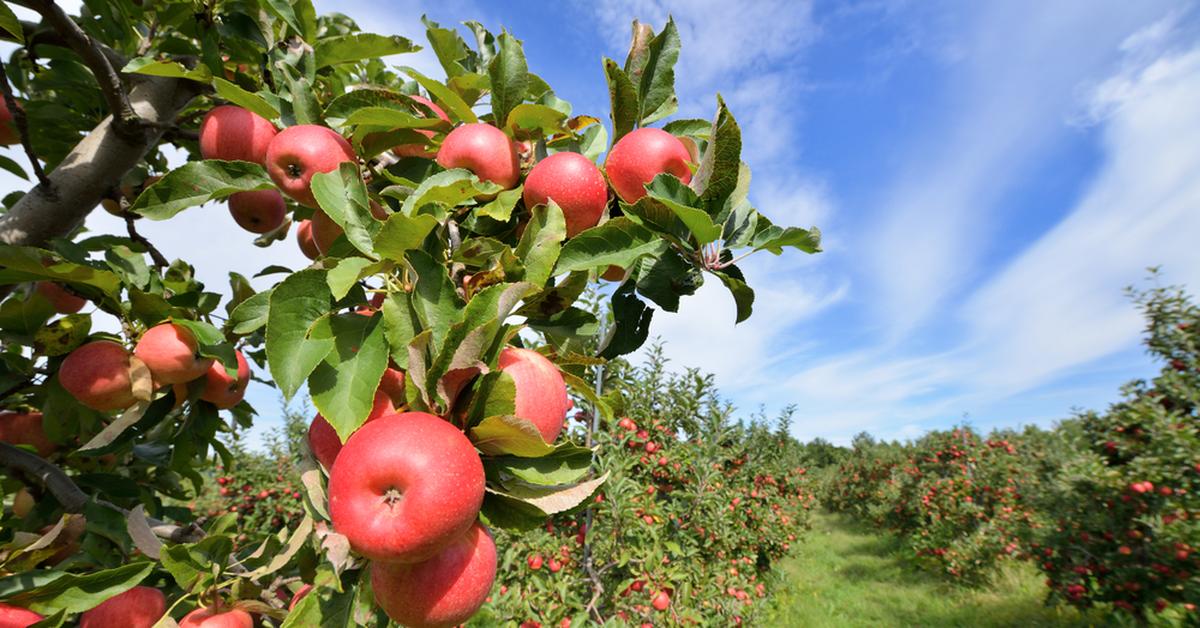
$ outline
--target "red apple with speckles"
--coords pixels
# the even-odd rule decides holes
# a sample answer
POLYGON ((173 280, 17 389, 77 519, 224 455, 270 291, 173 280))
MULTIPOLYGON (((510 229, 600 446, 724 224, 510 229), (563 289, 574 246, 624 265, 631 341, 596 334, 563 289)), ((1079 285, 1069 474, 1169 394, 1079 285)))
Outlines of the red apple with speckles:
POLYGON ((499 359, 499 369, 512 377, 516 386, 515 415, 534 423, 547 443, 554 442, 562 429, 566 414, 570 407, 565 383, 560 371, 551 361, 535 351, 508 346, 501 353, 499 359))
POLYGON ((253 628, 254 624, 253 617, 248 613, 240 609, 232 609, 225 610, 209 607, 201 607, 187 614, 179 623, 179 628, 253 628))
POLYGON ((302 253, 310 259, 314 260, 320 256, 320 251, 316 245, 312 229, 312 225, 311 221, 306 219, 299 222, 297 228, 296 236, 298 245, 302 253))
POLYGON ((209 111, 201 123, 199 140, 201 155, 204 159, 238 160, 264 164, 269 145, 277 134, 276 128, 265 118, 246 109, 231 105, 221 105, 209 111))
POLYGON ((473 445, 459 429, 437 416, 420 412, 408 412, 383 417, 365 424, 348 439, 332 468, 328 488, 331 520, 336 531, 346 536, 352 548, 373 560, 410 563, 429 559, 467 531, 478 515, 483 500, 485 480, 482 462, 473 445))
POLYGON ((261 234, 269 232, 279 227, 284 221, 286 214, 286 203, 278 190, 273 189, 261 190, 235 193, 229 197, 228 202, 229 211, 237 224, 249 232, 261 234))
POLYGON ((60 384, 83 405, 98 411, 109 411, 127 408, 135 402, 130 374, 130 354, 121 344, 107 340, 98 340, 83 345, 72 351, 62 363, 58 373, 60 384))
POLYGON ((438 151, 436 159, 437 163, 445 168, 464 168, 475 174, 479 179, 493 182, 506 189, 514 188, 520 176, 520 167, 516 148, 512 140, 499 129, 486 123, 464 124, 454 129, 447 135, 438 151))
POLYGON ((299 125, 285 129, 277 134, 268 147, 266 155, 266 168, 269 175, 282 192, 303 205, 314 208, 318 206, 313 196, 310 186, 313 175, 337 170, 342 163, 356 163, 356 157, 352 147, 343 137, 327 127, 315 125, 299 125))
POLYGON ((644 185, 650 182, 659 174, 666 172, 676 176, 686 184, 691 178, 689 163, 691 156, 687 148, 679 139, 667 132, 656 128, 642 128, 631 132, 622 137, 610 151, 605 161, 605 171, 612 186, 622 200, 629 204, 635 202, 646 194, 644 185))
POLYGON ((489 533, 482 525, 475 523, 463 534, 428 560, 413 564, 375 562, 371 563, 371 581, 375 599, 392 620, 405 626, 427 628, 456 626, 468 620, 483 605, 494 583, 497 564, 496 546, 489 533))
POLYGON ((236 378, 230 377, 224 365, 219 361, 214 360, 205 373, 205 386, 200 395, 200 399, 211 402, 221 409, 227 409, 236 406, 243 398, 250 379, 250 372, 248 364, 240 349, 235 351, 237 361, 236 378))
POLYGON ((0 628, 26 628, 44 619, 43 616, 27 609, 2 603, 0 603, 0 628))
POLYGON ((57 449, 57 445, 47 437, 43 425, 43 414, 39 412, 24 412, 2 411, 0 415, 0 442, 16 445, 28 445, 33 447, 41 457, 46 457, 57 449))
POLYGON ((144 586, 136 586, 107 600, 83 614, 80 619, 80 628, 151 628, 164 615, 166 608, 165 596, 159 590, 144 586))
POLYGON ((79 312, 87 302, 85 299, 69 292, 57 284, 50 282, 43 281, 36 283, 36 291, 50 302, 55 311, 61 314, 71 314, 79 312))
MULTIPOLYGON (((393 148, 393 153, 399 158, 412 157, 433 158, 436 154, 428 149, 426 144, 414 144, 399 145, 393 148)), ((441 108, 430 100, 420 95, 410 95, 410 99, 427 107, 440 119, 449 123, 449 118, 441 108)), ((425 129, 416 129, 416 132, 428 138, 432 138, 436 132, 425 129)))
POLYGON ((595 226, 602 216, 607 205, 608 188, 603 175, 593 162, 581 154, 570 152, 558 152, 540 161, 532 169, 526 179, 523 191, 524 204, 529 208, 546 203, 551 198, 561 207, 565 217, 567 237, 573 237, 585 229, 595 226))
MULTIPOLYGON (((310 425, 307 436, 310 449, 319 463, 326 469, 332 469, 334 462, 342 448, 343 444, 332 425, 318 412, 310 425)), ((395 413, 395 407, 390 396, 381 388, 377 390, 373 402, 373 408, 365 421, 369 422, 395 413)))
POLYGON ((0 96, 0 145, 14 145, 20 143, 20 137, 17 129, 13 121, 13 116, 7 105, 6 99, 0 96))
POLYGON ((157 325, 147 330, 136 345, 134 355, 145 363, 157 384, 172 384, 189 382, 205 374, 213 362, 212 358, 202 356, 199 352, 199 345, 193 333, 185 327, 170 322, 157 325))

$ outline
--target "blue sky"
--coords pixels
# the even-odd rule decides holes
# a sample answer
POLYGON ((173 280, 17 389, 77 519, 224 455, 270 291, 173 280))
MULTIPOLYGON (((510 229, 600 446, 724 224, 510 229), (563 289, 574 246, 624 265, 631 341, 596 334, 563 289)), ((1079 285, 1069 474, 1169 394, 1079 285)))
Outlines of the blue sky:
MULTIPOLYGON (((1142 321, 1121 290, 1143 279, 1146 266, 1162 264, 1168 281, 1200 286, 1200 12, 1194 3, 1144 0, 978 1, 749 2, 636 0, 550 3, 405 0, 318 2, 318 11, 345 11, 367 30, 424 39, 418 17, 424 12, 445 26, 476 18, 493 30, 506 27, 524 40, 529 64, 580 112, 606 118, 608 106, 600 58, 623 59, 633 17, 659 26, 672 13, 684 39, 676 77, 683 117, 711 117, 717 91, 726 97, 746 136, 743 157, 753 170, 752 200, 775 222, 822 228, 826 251, 818 255, 754 256, 743 266, 758 294, 753 318, 735 327, 732 299, 715 281, 684 302, 679 314, 656 314, 655 328, 674 364, 713 371, 723 392, 744 411, 798 404, 795 436, 844 442, 861 429, 888 438, 907 438, 969 418, 978 428, 1049 423, 1079 408, 1100 408, 1116 399, 1119 384, 1154 369, 1138 345, 1142 321)), ((144 229, 169 256, 194 259, 211 286, 224 285, 227 271, 280 263, 298 268, 303 262, 292 246, 257 249, 230 222, 223 208, 209 206, 144 229)), ((269 388, 255 386, 250 397, 270 426, 277 402, 269 388)), ((392 60, 437 73, 433 55, 424 52, 392 60)), ((98 230, 120 230, 117 221, 98 211, 88 225, 98 230)))

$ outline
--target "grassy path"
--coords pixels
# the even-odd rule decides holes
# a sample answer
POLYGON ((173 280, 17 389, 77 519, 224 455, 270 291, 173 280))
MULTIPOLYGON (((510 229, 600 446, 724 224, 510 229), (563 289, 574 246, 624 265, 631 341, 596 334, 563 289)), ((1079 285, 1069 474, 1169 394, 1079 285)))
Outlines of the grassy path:
POLYGON ((955 587, 927 573, 918 571, 906 560, 907 552, 896 538, 867 529, 844 516, 817 513, 806 541, 782 567, 787 584, 777 599, 779 613, 772 625, 813 628, 834 627, 922 626, 937 627, 1081 626, 1104 625, 1103 618, 1082 619, 1077 612, 1044 607, 1042 602, 1045 591, 1041 576, 1028 564, 1014 564, 1000 574, 992 586, 976 591, 955 587))

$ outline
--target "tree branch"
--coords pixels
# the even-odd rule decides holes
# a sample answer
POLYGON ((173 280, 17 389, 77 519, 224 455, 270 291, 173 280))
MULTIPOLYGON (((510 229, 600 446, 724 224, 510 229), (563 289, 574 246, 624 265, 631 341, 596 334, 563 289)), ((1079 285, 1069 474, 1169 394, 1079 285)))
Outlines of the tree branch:
POLYGON ((137 232, 134 221, 137 216, 131 212, 125 211, 123 217, 126 223, 127 233, 132 240, 142 245, 147 251, 151 257, 155 265, 160 271, 168 266, 169 262, 158 249, 143 236, 137 232))
MULTIPOLYGON (((90 498, 60 468, 37 455, 23 450, 7 443, 0 442, 0 464, 9 469, 21 472, 36 479, 62 506, 67 513, 82 513, 90 498)), ((152 518, 146 518, 151 530, 160 538, 174 543, 195 542, 204 536, 203 531, 194 524, 183 526, 168 523, 152 518)), ((96 499, 95 503, 117 510, 127 517, 130 512, 107 501, 96 499)))
POLYGON ((40 185, 46 189, 49 194, 53 195, 54 191, 45 173, 41 164, 32 147, 26 114, 22 106, 16 101, 8 78, 4 62, 0 59, 0 88, 3 92, 4 101, 11 115, 27 157, 40 185))
POLYGON ((139 116, 133 107, 120 77, 103 45, 93 39, 60 7, 52 0, 37 0, 28 3, 30 7, 41 15, 46 22, 63 38, 68 46, 77 53, 95 76, 111 113, 115 120, 115 128, 118 135, 132 142, 137 142, 142 134, 139 116))

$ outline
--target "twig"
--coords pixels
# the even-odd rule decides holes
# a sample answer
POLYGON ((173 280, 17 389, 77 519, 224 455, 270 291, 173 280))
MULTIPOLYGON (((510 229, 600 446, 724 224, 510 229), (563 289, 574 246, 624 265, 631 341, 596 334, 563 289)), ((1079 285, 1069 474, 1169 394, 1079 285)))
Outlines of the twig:
POLYGON ((142 245, 150 255, 156 267, 160 269, 167 267, 170 264, 160 251, 142 235, 137 232, 134 221, 135 215, 130 212, 126 211, 123 214, 129 237, 134 241, 142 245))
POLYGON ((129 96, 103 45, 93 39, 60 7, 52 0, 33 0, 27 4, 43 17, 45 21, 59 33, 72 50, 76 52, 93 73, 98 82, 113 119, 114 128, 121 137, 127 139, 136 139, 142 136, 141 120, 130 104, 129 96))
POLYGON ((27 116, 23 108, 15 99, 8 77, 5 64, 0 60, 0 88, 3 92, 5 103, 12 116, 13 121, 18 131, 23 148, 39 183, 47 193, 53 196, 55 192, 51 183, 47 177, 39 160, 33 150, 30 138, 27 116))
MULTIPOLYGON (((7 468, 21 472, 36 479, 62 506, 66 512, 78 514, 83 512, 90 498, 60 468, 37 455, 20 449, 7 443, 0 442, 0 464, 7 468)), ((153 518, 146 518, 151 530, 160 538, 174 543, 195 542, 204 536, 204 532, 196 525, 181 526, 164 522, 153 518)), ((129 511, 104 500, 96 499, 94 503, 114 509, 128 517, 129 511)))

